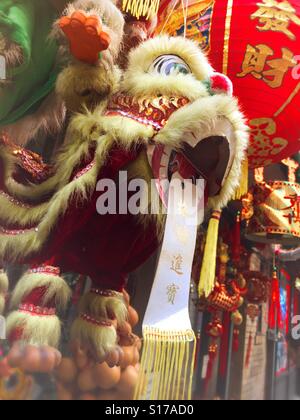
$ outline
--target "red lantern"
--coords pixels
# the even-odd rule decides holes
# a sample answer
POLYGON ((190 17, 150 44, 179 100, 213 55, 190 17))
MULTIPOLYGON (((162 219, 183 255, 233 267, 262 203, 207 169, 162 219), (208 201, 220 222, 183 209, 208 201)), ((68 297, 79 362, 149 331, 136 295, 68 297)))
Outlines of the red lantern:
POLYGON ((208 54, 215 69, 228 75, 233 82, 236 96, 238 96, 248 118, 252 133, 249 151, 249 163, 252 168, 264 166, 279 161, 298 152, 300 148, 300 64, 300 5, 299 0, 161 0, 157 33, 167 32, 172 35, 184 35, 197 41, 208 54))

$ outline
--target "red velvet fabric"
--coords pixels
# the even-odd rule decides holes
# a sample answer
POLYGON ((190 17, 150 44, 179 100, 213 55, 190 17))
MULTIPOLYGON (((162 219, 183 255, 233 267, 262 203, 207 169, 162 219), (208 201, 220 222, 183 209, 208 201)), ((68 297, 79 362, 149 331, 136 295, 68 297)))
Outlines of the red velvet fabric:
MULTIPOLYGON (((99 215, 96 210, 96 202, 102 193, 95 191, 90 199, 81 204, 76 203, 76 198, 70 202, 68 210, 58 221, 46 244, 39 254, 31 259, 31 263, 40 264, 50 260, 52 265, 61 267, 62 272, 74 272, 90 276, 95 286, 112 289, 120 291, 124 287, 128 274, 140 266, 156 250, 159 245, 156 233, 156 226, 152 222, 146 230, 138 220, 137 216, 131 215, 99 215)), ((126 167, 132 160, 136 159, 142 149, 126 152, 117 149, 113 149, 108 160, 109 164, 99 173, 98 180, 106 178, 118 180, 119 171, 126 167)))
POLYGON ((51 301, 49 301, 44 306, 43 301, 43 299, 47 291, 47 287, 39 287, 34 289, 27 295, 22 299, 22 304, 31 304, 37 306, 50 308, 54 308, 56 306, 55 303, 55 298, 51 299, 51 301))

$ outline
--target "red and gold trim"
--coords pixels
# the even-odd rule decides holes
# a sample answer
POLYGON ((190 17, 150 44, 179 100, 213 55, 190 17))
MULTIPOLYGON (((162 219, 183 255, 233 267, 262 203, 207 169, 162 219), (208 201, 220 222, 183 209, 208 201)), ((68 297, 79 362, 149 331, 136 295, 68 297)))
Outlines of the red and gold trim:
POLYGON ((119 298, 123 298, 123 294, 119 292, 113 290, 93 288, 90 291, 90 292, 99 296, 106 297, 119 298))
POLYGON ((94 159, 93 161, 86 166, 82 169, 78 171, 75 175, 72 180, 76 180, 80 178, 87 173, 94 167, 96 163, 94 159))
POLYGON ((21 304, 20 304, 18 309, 20 312, 27 313, 34 316, 55 316, 56 314, 56 309, 54 308, 50 308, 38 306, 31 304, 23 303, 21 304))
POLYGON ((188 104, 189 100, 183 97, 167 97, 162 95, 148 98, 134 98, 134 97, 122 94, 117 94, 112 98, 106 113, 107 116, 117 116, 117 115, 129 118, 145 125, 152 126, 157 131, 161 130, 167 123, 170 117, 174 112, 188 104))
POLYGON ((80 319, 81 319, 84 321, 92 324, 99 327, 112 327, 113 325, 113 323, 106 320, 99 320, 85 313, 83 313, 80 315, 80 319))
POLYGON ((52 266, 46 265, 44 266, 34 267, 29 270, 29 273, 32 274, 47 274, 56 276, 60 276, 60 268, 52 266))
POLYGON ((21 202, 12 196, 8 194, 2 190, 0 190, 0 195, 2 196, 17 207, 28 208, 28 209, 33 208, 33 206, 27 203, 21 202))

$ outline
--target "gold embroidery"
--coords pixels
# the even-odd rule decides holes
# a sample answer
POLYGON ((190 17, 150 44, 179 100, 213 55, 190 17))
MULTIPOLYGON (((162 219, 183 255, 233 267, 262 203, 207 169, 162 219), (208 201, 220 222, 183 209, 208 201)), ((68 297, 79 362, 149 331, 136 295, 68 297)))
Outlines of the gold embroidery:
POLYGON ((176 256, 174 256, 172 263, 171 270, 175 272, 175 273, 179 275, 183 275, 182 266, 183 262, 183 258, 180 254, 176 256))
POLYGON ((292 40, 296 40, 296 37, 294 33, 288 29, 291 22, 295 23, 296 25, 300 25, 300 18, 297 16, 295 8, 287 1, 283 1, 279 2, 275 0, 262 0, 262 3, 257 3, 258 10, 250 16, 252 20, 258 19, 260 25, 256 26, 259 31, 268 31, 279 32, 283 33, 288 36, 292 40))
POLYGON ((167 287, 167 291, 168 303, 171 303, 173 306, 175 303, 175 301, 177 293, 180 288, 174 283, 172 284, 171 284, 167 287))
POLYGON ((250 74, 257 79, 262 80, 272 88, 277 88, 281 86, 284 78, 289 69, 294 67, 297 63, 294 57, 294 53, 286 48, 282 48, 282 57, 276 59, 268 60, 268 57, 274 55, 274 51, 266 45, 262 44, 255 46, 248 44, 244 59, 242 66, 242 72, 236 75, 239 77, 244 77, 250 74), (266 69, 267 64, 271 69, 266 69))
MULTIPOLYGON (((277 154, 281 153, 288 144, 288 141, 285 139, 280 137, 276 137, 277 127, 276 122, 271 118, 258 118, 250 121, 251 132, 252 136, 249 149, 249 154, 255 157, 253 160, 256 165, 260 166, 264 162, 265 162, 265 157, 279 155, 277 154)), ((271 158, 269 163, 273 162, 271 158)))

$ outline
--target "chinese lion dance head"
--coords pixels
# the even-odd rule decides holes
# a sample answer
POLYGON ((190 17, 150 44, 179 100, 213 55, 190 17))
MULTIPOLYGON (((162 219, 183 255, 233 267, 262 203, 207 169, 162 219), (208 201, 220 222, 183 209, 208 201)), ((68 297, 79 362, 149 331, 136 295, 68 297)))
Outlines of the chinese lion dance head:
POLYGON ((210 205, 215 208, 221 208, 232 198, 240 180, 241 160, 243 159, 248 139, 248 132, 236 100, 232 98, 232 86, 230 80, 223 75, 215 72, 194 42, 183 38, 171 38, 164 36, 149 40, 130 53, 128 68, 125 72, 119 93, 112 97, 106 115, 97 122, 104 130, 126 146, 136 143, 144 143, 146 149, 158 148, 154 155, 162 157, 162 147, 168 155, 168 164, 164 171, 162 166, 154 166, 154 159, 150 160, 154 176, 160 179, 168 176, 168 165, 172 164, 172 152, 176 151, 183 175, 189 165, 195 177, 201 175, 207 183, 207 195, 210 199, 210 205))

